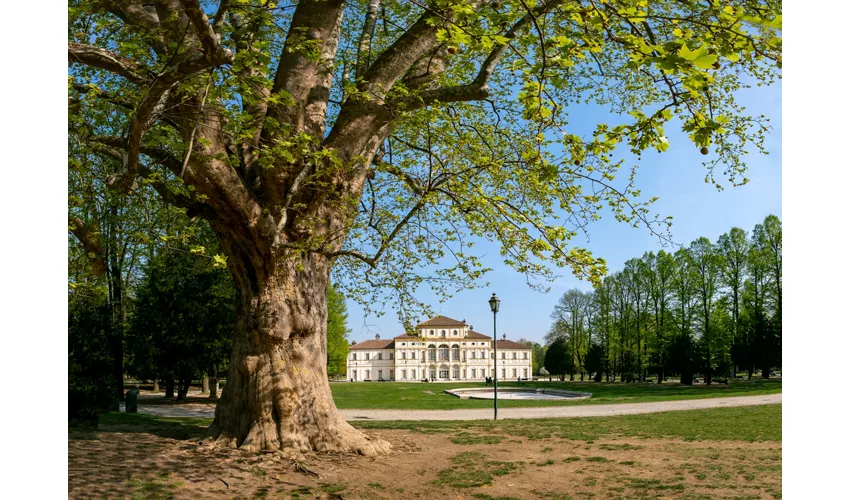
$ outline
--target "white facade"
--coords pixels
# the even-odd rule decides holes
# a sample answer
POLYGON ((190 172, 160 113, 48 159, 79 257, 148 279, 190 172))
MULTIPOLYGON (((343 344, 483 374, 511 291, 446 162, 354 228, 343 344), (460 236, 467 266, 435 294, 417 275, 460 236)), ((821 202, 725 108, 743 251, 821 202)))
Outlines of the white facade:
POLYGON ((525 379, 532 377, 532 349, 526 346, 509 340, 498 340, 496 347, 498 355, 496 366, 498 373, 494 371, 493 338, 473 331, 466 323, 438 316, 417 326, 418 336, 402 335, 389 340, 382 340, 377 335, 375 340, 364 341, 350 347, 347 370, 348 378, 353 381, 421 381, 425 379, 433 381, 483 381, 487 377, 497 376, 498 380, 525 379))

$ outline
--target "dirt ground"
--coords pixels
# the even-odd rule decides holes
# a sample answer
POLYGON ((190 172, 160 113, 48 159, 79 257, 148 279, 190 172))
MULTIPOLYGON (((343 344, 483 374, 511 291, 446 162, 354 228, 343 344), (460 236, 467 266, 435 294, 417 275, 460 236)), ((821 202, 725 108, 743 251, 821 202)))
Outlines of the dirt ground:
POLYGON ((69 434, 69 498, 352 498, 564 499, 653 498, 781 498, 781 443, 716 442, 626 438, 586 441, 555 438, 535 440, 517 436, 468 432, 429 432, 401 430, 366 431, 392 443, 394 453, 380 457, 314 455, 299 463, 273 454, 254 455, 236 451, 207 450, 198 445, 201 428, 178 426, 174 428, 110 426, 94 432, 73 432, 69 434))

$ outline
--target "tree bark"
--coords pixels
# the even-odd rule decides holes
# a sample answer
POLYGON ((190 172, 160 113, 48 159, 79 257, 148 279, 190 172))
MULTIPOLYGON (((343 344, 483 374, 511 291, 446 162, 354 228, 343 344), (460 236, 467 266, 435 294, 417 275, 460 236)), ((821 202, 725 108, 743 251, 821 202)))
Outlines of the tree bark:
POLYGON ((250 451, 273 450, 296 456, 309 452, 354 452, 369 456, 389 452, 391 446, 383 440, 372 440, 348 424, 338 412, 332 397, 326 371, 326 329, 327 313, 326 294, 331 264, 326 257, 310 252, 300 258, 278 254, 259 264, 220 234, 222 246, 228 254, 228 263, 238 288, 237 325, 228 377, 207 436, 217 446, 234 446, 250 451))
POLYGON ((218 378, 212 378, 211 381, 209 398, 214 400, 218 399, 218 394, 219 382, 218 378))
POLYGON ((174 379, 170 374, 165 380, 165 398, 174 398, 174 379))
POLYGON ((204 373, 202 378, 202 382, 201 393, 205 394, 209 393, 209 378, 208 374, 204 373))
POLYGON ((153 384, 153 391, 154 393, 158 393, 160 392, 159 381, 158 379, 154 379, 153 384))

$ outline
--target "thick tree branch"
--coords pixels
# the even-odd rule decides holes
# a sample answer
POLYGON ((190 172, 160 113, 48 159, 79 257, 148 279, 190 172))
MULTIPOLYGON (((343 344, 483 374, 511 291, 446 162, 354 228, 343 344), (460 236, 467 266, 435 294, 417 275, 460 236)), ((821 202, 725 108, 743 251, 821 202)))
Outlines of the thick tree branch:
MULTIPOLYGON (((219 37, 209 19, 203 10, 198 0, 180 0, 186 14, 200 40, 204 52, 214 59, 228 59, 232 58, 232 52, 224 47, 220 44, 219 37)), ((220 24, 224 14, 222 12, 220 18, 218 13, 216 16, 220 24)), ((227 8, 227 2, 224 2, 225 12, 227 8)))
POLYGON ((140 84, 149 80, 144 75, 146 72, 145 68, 133 61, 105 49, 77 43, 70 42, 68 46, 68 51, 69 63, 80 63, 88 66, 95 67, 117 74, 124 77, 133 83, 140 84))
POLYGON ((290 124, 293 133, 304 130, 306 110, 311 94, 328 71, 328 59, 333 62, 333 54, 328 58, 330 52, 335 53, 339 38, 339 30, 344 3, 342 0, 299 2, 293 15, 275 76, 272 93, 286 92, 294 104, 277 104, 269 109, 269 115, 282 123, 290 124))
POLYGON ((168 54, 168 48, 162 33, 160 31, 160 25, 159 18, 155 10, 152 6, 148 6, 134 0, 104 0, 100 4, 104 9, 116 16, 129 26, 133 26, 141 30, 148 38, 148 42, 157 54, 168 54))
POLYGON ((97 229, 86 225, 79 217, 73 216, 69 216, 69 230, 72 232, 83 247, 86 257, 89 261, 94 273, 99 276, 105 276, 106 264, 104 258, 104 248, 100 233, 97 229))
POLYGON ((357 77, 363 76, 366 72, 371 62, 371 44, 376 25, 380 0, 369 0, 366 12, 362 30, 358 44, 357 61, 355 72, 357 77))

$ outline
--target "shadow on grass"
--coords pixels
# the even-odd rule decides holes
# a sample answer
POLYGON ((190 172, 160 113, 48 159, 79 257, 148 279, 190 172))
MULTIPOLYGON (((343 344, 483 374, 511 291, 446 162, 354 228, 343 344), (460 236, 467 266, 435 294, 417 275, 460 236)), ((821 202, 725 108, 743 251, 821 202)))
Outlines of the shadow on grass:
POLYGON ((101 416, 98 427, 98 432, 143 433, 151 434, 161 437, 180 440, 186 440, 200 437, 206 429, 212 422, 212 418, 199 418, 189 417, 171 418, 145 414, 119 413, 112 412, 101 416))

